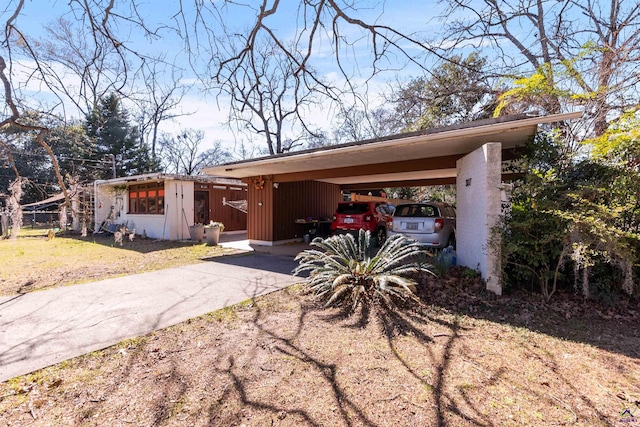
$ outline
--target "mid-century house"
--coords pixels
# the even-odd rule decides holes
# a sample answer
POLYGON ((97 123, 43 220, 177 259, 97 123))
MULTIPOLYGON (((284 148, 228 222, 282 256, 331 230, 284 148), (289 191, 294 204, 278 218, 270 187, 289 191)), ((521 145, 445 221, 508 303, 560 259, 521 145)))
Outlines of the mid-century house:
POLYGON ((557 122, 579 118, 582 112, 543 116, 518 115, 477 121, 458 125, 396 135, 375 139, 331 146, 214 166, 205 169, 205 173, 243 180, 248 184, 248 205, 247 236, 251 244, 274 245, 302 237, 298 218, 322 219, 331 216, 340 200, 342 191, 450 184, 456 184, 458 218, 456 234, 458 263, 480 271, 490 290, 501 294, 500 255, 496 250, 497 245, 491 244, 492 228, 496 225, 502 211, 504 183, 509 178, 503 169, 504 162, 518 157, 522 147, 534 137, 540 124, 557 122))
POLYGON ((247 185, 240 180, 210 176, 188 176, 158 173, 132 176, 99 181, 94 182, 94 230, 99 231, 115 231, 118 226, 124 225, 130 230, 135 229, 137 234, 144 235, 150 238, 173 240, 190 239, 189 227, 197 223, 206 224, 210 221, 223 222, 226 231, 245 230, 247 223, 246 205, 247 195, 247 185))

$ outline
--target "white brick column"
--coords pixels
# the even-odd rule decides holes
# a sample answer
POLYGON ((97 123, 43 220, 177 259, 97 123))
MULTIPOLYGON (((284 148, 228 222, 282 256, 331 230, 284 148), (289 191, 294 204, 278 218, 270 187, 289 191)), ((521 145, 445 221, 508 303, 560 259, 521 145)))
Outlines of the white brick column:
POLYGON ((484 145, 461 159, 457 163, 457 180, 456 185, 457 199, 457 229, 456 233, 457 247, 457 259, 459 264, 479 271, 486 282, 487 289, 499 295, 503 294, 500 271, 500 256, 498 242, 494 237, 492 244, 488 244, 492 238, 491 233, 492 228, 498 223, 501 210, 501 143, 492 142, 484 145))

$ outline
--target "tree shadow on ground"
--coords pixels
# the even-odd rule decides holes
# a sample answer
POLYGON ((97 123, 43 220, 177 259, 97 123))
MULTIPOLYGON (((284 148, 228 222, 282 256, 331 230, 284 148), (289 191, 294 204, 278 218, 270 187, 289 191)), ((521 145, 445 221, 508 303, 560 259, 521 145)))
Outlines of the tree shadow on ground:
POLYGON ((522 290, 509 290, 502 296, 498 296, 486 290, 485 286, 480 277, 466 274, 466 269, 458 267, 452 269, 443 277, 422 277, 423 285, 419 289, 420 299, 426 304, 442 307, 457 314, 522 328, 570 341, 584 343, 608 351, 634 358, 640 358, 640 298, 629 298, 617 306, 610 306, 596 300, 586 300, 582 297, 573 293, 558 292, 549 303, 545 303, 540 295, 522 290))
MULTIPOLYGON (((303 297, 302 308, 295 327, 288 333, 269 327, 264 312, 257 306, 252 324, 277 344, 275 348, 286 357, 293 358, 306 366, 306 372, 317 372, 322 381, 329 385, 331 397, 339 409, 337 413, 339 421, 333 420, 332 425, 352 425, 373 426, 381 425, 369 411, 372 402, 353 394, 352 384, 345 384, 344 378, 340 379, 337 373, 342 370, 339 356, 329 361, 317 354, 313 349, 301 344, 300 339, 307 322, 324 322, 335 327, 353 331, 364 330, 371 325, 386 344, 389 358, 395 359, 407 374, 430 391, 431 397, 426 404, 415 402, 411 395, 400 393, 384 400, 402 400, 421 412, 428 413, 429 425, 440 426, 453 425, 450 414, 454 414, 470 425, 495 426, 490 418, 474 407, 474 403, 469 400, 465 401, 465 408, 460 407, 455 398, 450 395, 447 383, 451 360, 455 357, 453 353, 457 341, 466 328, 460 325, 457 316, 446 318, 436 315, 425 305, 405 307, 397 311, 384 309, 376 306, 362 305, 354 312, 347 308, 326 309, 319 303, 303 297), (399 347, 399 342, 410 336, 427 358, 415 366, 411 358, 407 358, 399 347), (432 370, 427 375, 423 370, 426 365, 432 370)), ((235 366, 234 359, 230 358, 229 367, 220 371, 233 379, 233 385, 241 397, 243 404, 260 409, 266 409, 274 413, 293 412, 301 416, 305 423, 312 425, 324 425, 309 413, 299 408, 292 409, 263 401, 256 401, 247 397, 246 384, 241 378, 240 369, 235 366)), ((496 381, 504 373, 498 372, 494 377, 496 381)), ((396 420, 401 425, 410 425, 396 420)), ((367 392, 365 387, 362 391, 366 396, 367 392)), ((389 421, 382 420, 382 425, 389 421)))
MULTIPOLYGON (((203 261, 213 262, 224 265, 231 265, 255 269, 289 275, 298 264, 293 258, 289 256, 269 254, 257 252, 252 252, 232 255, 227 255, 223 257, 215 257, 203 258, 203 261)), ((299 276, 302 277, 307 277, 309 273, 299 276)))
POLYGON ((114 235, 109 233, 104 233, 90 234, 84 237, 77 233, 65 233, 62 237, 79 241, 93 243, 108 247, 119 248, 125 250, 134 251, 142 254, 146 254, 169 249, 197 246, 202 246, 205 244, 196 242, 175 240, 163 240, 147 238, 143 238, 137 234, 131 242, 126 234, 123 238, 122 244, 115 242, 114 235))
POLYGON ((432 400, 435 411, 435 426, 458 425, 462 423, 477 426, 498 426, 505 420, 496 420, 479 404, 478 395, 484 395, 477 389, 467 390, 463 381, 457 377, 457 372, 463 367, 471 367, 475 372, 475 377, 482 386, 499 386, 521 396, 525 396, 532 401, 543 402, 550 406, 559 406, 574 423, 595 417, 604 423, 610 422, 606 415, 590 397, 590 389, 580 389, 573 384, 571 379, 562 374, 561 365, 557 360, 559 356, 537 345, 533 340, 520 344, 528 359, 535 360, 548 371, 553 373, 555 381, 561 382, 561 388, 570 390, 571 404, 554 395, 554 389, 548 389, 549 385, 539 387, 539 383, 523 381, 520 377, 511 373, 514 367, 495 360, 488 361, 474 354, 474 349, 466 349, 464 337, 471 332, 461 325, 461 313, 453 313, 449 321, 443 321, 442 317, 429 315, 430 309, 418 309, 414 311, 398 312, 386 312, 381 315, 383 331, 392 354, 414 378, 432 390, 432 400), (422 345, 432 370, 431 376, 427 376, 415 366, 422 366, 412 361, 400 347, 401 337, 411 337, 422 345), (435 323, 442 332, 429 334, 424 332, 424 326, 435 323))
MULTIPOLYGON (((562 363, 557 359, 563 354, 556 354, 537 343, 538 338, 532 333, 524 333, 519 353, 540 371, 552 375, 554 383, 567 394, 563 396, 546 381, 513 374, 513 361, 500 362, 493 358, 477 357, 473 348, 467 348, 465 336, 472 333, 463 324, 473 323, 473 319, 486 320, 506 326, 515 331, 522 329, 566 340, 588 344, 612 352, 635 358, 640 354, 637 322, 627 322, 625 327, 621 327, 620 319, 600 319, 596 324, 590 316, 566 318, 565 311, 573 308, 564 301, 555 309, 522 295, 499 297, 486 293, 480 280, 464 284, 436 278, 419 292, 422 303, 410 308, 402 306, 399 310, 361 309, 352 316, 348 310, 331 310, 321 317, 326 322, 349 328, 365 328, 374 321, 378 323, 391 353, 410 375, 431 391, 431 404, 435 412, 433 424, 438 426, 457 425, 494 426, 506 421, 495 419, 478 400, 477 388, 494 387, 510 390, 526 400, 558 408, 559 417, 572 423, 595 419, 604 424, 611 423, 611 415, 603 412, 602 401, 595 401, 590 395, 593 390, 574 384, 576 373, 566 371, 567 362, 562 363), (432 372, 425 373, 423 364, 407 354, 407 349, 402 347, 404 337, 418 342, 432 372), (471 369, 478 384, 469 385, 454 371, 471 369), (625 332, 629 342, 622 344, 615 337, 625 332), (351 317, 352 323, 344 324, 351 317)), ((598 310, 592 305, 581 305, 583 311, 598 310)), ((577 314, 574 306, 572 313, 577 314)))
MULTIPOLYGON (((307 322, 307 317, 312 314, 317 313, 319 308, 316 304, 309 304, 301 303, 298 307, 300 311, 295 322, 286 331, 268 323, 269 311, 261 308, 260 303, 256 303, 251 323, 271 344, 270 349, 284 358, 295 361, 304 368, 306 374, 316 376, 316 380, 324 384, 323 390, 330 391, 328 395, 322 397, 333 403, 337 409, 332 415, 340 421, 339 425, 376 427, 378 424, 369 418, 365 409, 349 395, 337 379, 339 364, 321 360, 312 350, 299 343, 300 336, 307 322)), ((249 389, 251 383, 242 375, 242 366, 237 365, 235 358, 232 354, 228 359, 226 367, 217 368, 217 372, 230 378, 232 386, 243 405, 259 410, 271 412, 276 417, 294 416, 303 424, 314 426, 321 426, 326 425, 326 421, 321 419, 307 408, 294 406, 250 397, 249 389)), ((217 420, 210 418, 211 423, 217 420)), ((297 392, 304 393, 303 389, 297 392)))
POLYGON ((509 312, 502 311, 500 299, 473 292, 469 286, 453 289, 451 284, 442 287, 443 295, 438 296, 434 287, 427 304, 386 311, 375 308, 350 313, 339 309, 326 309, 294 287, 266 297, 256 296, 265 284, 256 279, 245 289, 250 302, 173 327, 156 337, 152 335, 128 344, 121 343, 96 364, 89 356, 86 360, 104 386, 87 389, 68 385, 67 392, 79 394, 71 404, 75 424, 104 425, 108 420, 135 425, 186 425, 206 422, 210 425, 311 425, 380 426, 384 425, 481 426, 490 427, 517 423, 501 417, 510 414, 511 407, 492 410, 487 399, 498 400, 503 396, 529 399, 524 402, 540 402, 559 413, 552 421, 565 424, 610 425, 613 420, 603 413, 602 402, 594 401, 590 390, 574 384, 563 364, 562 354, 555 354, 544 347, 543 338, 511 326, 509 312), (521 349, 520 354, 545 369, 554 378, 529 381, 520 373, 520 360, 503 360, 498 348, 483 356, 484 348, 468 347, 484 340, 491 346, 501 343, 494 333, 512 329, 523 338, 509 346, 521 349), (505 325, 487 333, 484 324, 483 306, 505 325), (545 381, 552 381, 563 389, 563 395, 545 381), (101 360, 110 366, 108 375, 103 374, 101 360), (197 341, 202 335, 207 335, 202 348, 197 341), (239 321, 224 323, 225 316, 239 321))

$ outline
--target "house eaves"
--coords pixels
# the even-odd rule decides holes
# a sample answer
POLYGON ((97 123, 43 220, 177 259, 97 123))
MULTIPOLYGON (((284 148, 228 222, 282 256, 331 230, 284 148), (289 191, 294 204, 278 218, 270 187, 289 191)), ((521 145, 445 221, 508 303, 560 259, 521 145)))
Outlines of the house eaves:
POLYGON ((170 174, 160 173, 156 172, 156 173, 137 175, 96 181, 97 185, 102 186, 109 186, 133 184, 140 184, 149 182, 168 181, 190 181, 202 183, 208 183, 224 185, 238 185, 242 186, 247 185, 238 179, 225 177, 208 175, 200 175, 194 176, 188 175, 170 174))
POLYGON ((523 115, 482 120, 465 124, 396 135, 375 139, 306 150, 214 166, 204 169, 207 174, 241 179, 256 176, 270 176, 277 181, 287 181, 313 179, 342 185, 371 182, 450 178, 455 176, 455 160, 489 142, 500 142, 505 150, 522 145, 536 134, 538 125, 580 118, 581 112, 532 117, 523 115))

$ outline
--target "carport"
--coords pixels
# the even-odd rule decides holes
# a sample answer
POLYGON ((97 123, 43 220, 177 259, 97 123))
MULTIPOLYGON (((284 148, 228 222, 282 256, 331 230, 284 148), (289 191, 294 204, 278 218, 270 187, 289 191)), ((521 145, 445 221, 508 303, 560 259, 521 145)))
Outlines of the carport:
POLYGON ((521 147, 536 134, 538 125, 546 123, 555 123, 580 117, 582 112, 543 116, 518 115, 478 121, 452 126, 336 145, 219 165, 205 169, 205 174, 242 179, 248 184, 247 236, 253 245, 274 245, 299 240, 301 233, 297 219, 312 217, 321 220, 332 216, 343 190, 361 190, 393 187, 455 184, 457 192, 457 263, 480 271, 488 289, 496 293, 501 294, 499 254, 489 242, 492 227, 497 223, 502 207, 502 183, 509 178, 502 171, 503 162, 517 158, 521 147))

